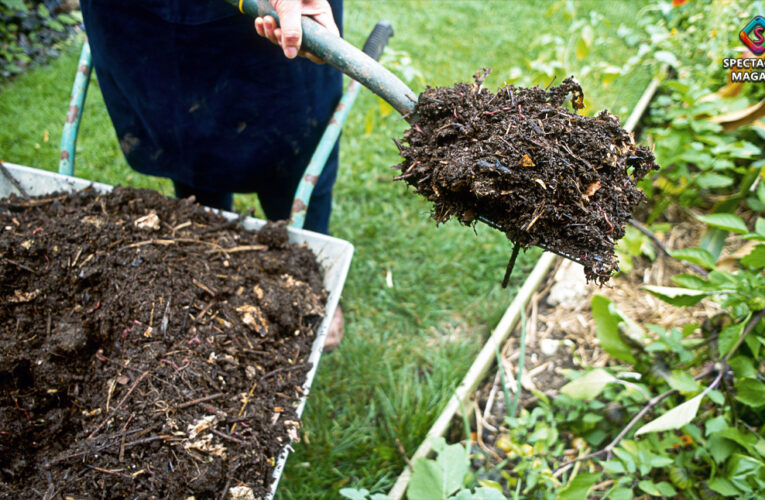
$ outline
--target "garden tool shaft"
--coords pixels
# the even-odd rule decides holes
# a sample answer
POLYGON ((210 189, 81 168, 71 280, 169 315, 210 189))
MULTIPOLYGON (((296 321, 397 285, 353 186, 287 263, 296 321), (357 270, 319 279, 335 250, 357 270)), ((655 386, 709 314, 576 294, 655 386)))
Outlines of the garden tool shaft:
MULTIPOLYGON (((330 32, 310 17, 303 16, 301 25, 303 33, 302 49, 306 50, 317 56, 333 67, 357 81, 387 102, 407 119, 411 121, 417 98, 413 91, 396 76, 371 57, 338 36, 330 32)), ((256 17, 271 16, 278 22, 278 16, 268 0, 225 0, 231 4, 237 6, 241 12, 256 17)))

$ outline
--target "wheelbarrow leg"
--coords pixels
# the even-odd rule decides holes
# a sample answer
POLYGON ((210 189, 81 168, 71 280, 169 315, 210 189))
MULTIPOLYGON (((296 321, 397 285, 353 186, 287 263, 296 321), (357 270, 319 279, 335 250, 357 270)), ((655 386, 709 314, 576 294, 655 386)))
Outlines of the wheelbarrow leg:
POLYGON ((92 70, 92 61, 90 48, 87 39, 83 44, 80 56, 65 123, 62 134, 59 167, 59 173, 70 176, 74 174, 76 142, 86 96, 92 70))

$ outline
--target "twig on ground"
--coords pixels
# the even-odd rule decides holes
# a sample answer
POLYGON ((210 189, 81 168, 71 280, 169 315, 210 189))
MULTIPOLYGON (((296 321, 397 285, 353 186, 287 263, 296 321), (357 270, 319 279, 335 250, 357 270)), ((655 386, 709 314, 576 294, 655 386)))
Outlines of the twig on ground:
POLYGON ((656 236, 653 232, 633 218, 629 218, 629 223, 649 238, 660 251, 664 254, 677 260, 690 269, 703 276, 707 276, 709 272, 697 265, 672 256, 669 249, 656 236))

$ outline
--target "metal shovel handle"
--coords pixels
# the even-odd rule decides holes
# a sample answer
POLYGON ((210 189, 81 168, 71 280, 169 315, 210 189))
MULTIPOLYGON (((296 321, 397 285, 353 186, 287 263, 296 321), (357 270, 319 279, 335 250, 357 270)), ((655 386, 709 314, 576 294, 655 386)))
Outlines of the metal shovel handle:
MULTIPOLYGON (((369 56, 340 37, 330 32, 310 17, 303 16, 301 22, 303 34, 302 49, 309 51, 343 73, 356 80, 386 101, 401 114, 408 118, 412 115, 417 98, 413 91, 396 76, 369 56)), ((279 23, 278 16, 268 0, 226 0, 229 4, 236 5, 242 12, 254 17, 272 16, 279 23)))

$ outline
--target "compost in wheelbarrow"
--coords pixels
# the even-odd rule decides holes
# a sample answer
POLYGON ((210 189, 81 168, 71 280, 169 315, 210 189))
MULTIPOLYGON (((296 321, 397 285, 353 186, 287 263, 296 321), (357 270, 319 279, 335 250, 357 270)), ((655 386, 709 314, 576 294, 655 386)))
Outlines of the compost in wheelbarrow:
POLYGON ((93 190, 34 198, 15 197, 0 201, 0 355, 4 361, 0 371, 0 473, 3 498, 35 498, 52 495, 182 498, 192 495, 209 498, 235 487, 250 487, 256 498, 268 496, 278 456, 299 434, 298 402, 302 397, 316 330, 324 312, 323 274, 310 248, 290 244, 284 224, 266 224, 257 235, 190 202, 165 198, 153 191, 116 188, 110 195, 93 190))

